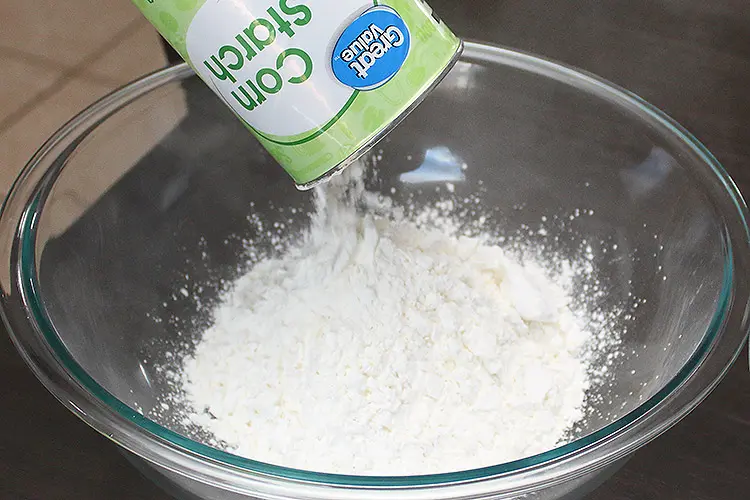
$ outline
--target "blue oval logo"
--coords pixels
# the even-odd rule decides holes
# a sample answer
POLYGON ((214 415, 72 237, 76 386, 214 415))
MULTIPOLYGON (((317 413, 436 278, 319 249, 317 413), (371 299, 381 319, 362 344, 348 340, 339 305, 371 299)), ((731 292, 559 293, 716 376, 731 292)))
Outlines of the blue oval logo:
POLYGON ((406 60, 410 50, 411 38, 407 25, 395 10, 386 6, 378 6, 370 9, 355 20, 345 29, 335 46, 332 61, 332 69, 337 79, 345 85, 360 91, 373 90, 385 84, 397 74, 406 60))

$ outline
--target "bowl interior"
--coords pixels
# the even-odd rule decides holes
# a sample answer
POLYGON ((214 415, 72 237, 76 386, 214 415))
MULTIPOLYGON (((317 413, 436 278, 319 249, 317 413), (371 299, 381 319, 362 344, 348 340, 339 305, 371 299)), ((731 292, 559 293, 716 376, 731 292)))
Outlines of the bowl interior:
MULTIPOLYGON (((707 337, 711 323, 719 321, 729 295, 731 264, 720 207, 711 201, 722 195, 706 162, 670 128, 658 123, 640 106, 579 75, 526 66, 510 57, 470 47, 463 59, 439 87, 373 154, 379 158, 373 188, 421 203, 476 194, 497 233, 513 238, 521 234, 543 247, 542 253, 575 256, 586 246, 592 247, 591 259, 606 293, 596 306, 611 313, 612 329, 622 333, 621 356, 614 361, 589 415, 571 438, 585 437, 624 416, 672 382, 707 337), (445 189, 447 181, 456 184, 455 193, 445 189)), ((90 130, 60 156, 50 187, 39 207, 35 249, 25 256, 45 317, 61 346, 99 387, 122 402, 178 432, 184 430, 160 409, 160 399, 169 389, 169 373, 160 368, 196 339, 211 320, 208 310, 224 284, 246 268, 245 241, 268 242, 268 237, 247 218, 254 215, 268 223, 287 221, 292 206, 304 213, 311 209, 311 194, 297 192, 289 178, 199 80, 189 76, 162 86, 122 108, 90 130)), ((301 231, 308 219, 299 215, 289 227, 290 233, 301 231)))

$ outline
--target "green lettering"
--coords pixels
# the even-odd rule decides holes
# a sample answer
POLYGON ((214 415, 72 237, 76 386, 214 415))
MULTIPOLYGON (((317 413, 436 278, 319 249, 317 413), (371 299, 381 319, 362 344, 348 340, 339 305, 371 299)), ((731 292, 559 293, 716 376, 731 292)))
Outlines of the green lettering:
POLYGON ((294 24, 301 27, 307 25, 311 21, 312 17, 312 13, 310 9, 306 6, 302 4, 294 6, 288 6, 288 0, 280 0, 279 6, 283 13, 290 15, 294 15, 301 14, 302 17, 300 17, 294 20, 294 24))
POLYGON ((248 93, 244 86, 240 86, 238 90, 240 91, 242 95, 247 99, 244 100, 234 91, 231 92, 232 95, 238 103, 244 107, 247 111, 253 111, 257 106, 256 102, 253 99, 248 93))
POLYGON ((245 34, 255 46, 259 52, 274 42, 276 38, 276 31, 272 24, 266 19, 261 18, 254 21, 243 31, 245 34), (267 37, 263 39, 258 38, 255 33, 258 26, 263 26, 267 31, 267 37))
POLYGON ((235 38, 242 47, 246 52, 246 57, 248 61, 252 61, 257 54, 256 50, 252 47, 250 45, 247 41, 240 32, 235 38))
POLYGON ((276 68, 280 71, 285 65, 286 59, 291 56, 295 56, 302 60, 304 68, 298 66, 300 70, 300 76, 291 77, 288 81, 293 84, 300 84, 305 82, 311 77, 313 70, 313 63, 312 59, 304 50, 296 48, 291 48, 280 53, 277 59, 276 68))
POLYGON ((259 105, 265 102, 267 99, 258 89, 255 85, 251 80, 246 80, 246 83, 255 94, 257 103, 259 105))
POLYGON ((277 23, 279 32, 286 34, 290 38, 294 37, 295 33, 290 22, 284 18, 272 7, 266 10, 273 20, 277 23))
POLYGON ((262 90, 268 94, 276 94, 282 89, 283 81, 278 72, 271 68, 264 68, 257 72, 256 79, 257 83, 261 90, 262 90), (267 85, 263 78, 269 76, 273 80, 273 84, 271 86, 267 85))
POLYGON ((213 62, 216 68, 212 67, 208 60, 204 60, 204 65, 208 68, 215 77, 221 80, 225 80, 229 79, 232 83, 236 83, 236 79, 232 75, 217 58, 216 56, 211 56, 210 60, 213 62))
POLYGON ((224 62, 225 57, 229 52, 235 56, 236 62, 226 65, 231 69, 235 71, 239 70, 243 67, 244 63, 244 59, 242 53, 236 47, 229 45, 224 45, 218 50, 218 55, 222 62, 224 62))

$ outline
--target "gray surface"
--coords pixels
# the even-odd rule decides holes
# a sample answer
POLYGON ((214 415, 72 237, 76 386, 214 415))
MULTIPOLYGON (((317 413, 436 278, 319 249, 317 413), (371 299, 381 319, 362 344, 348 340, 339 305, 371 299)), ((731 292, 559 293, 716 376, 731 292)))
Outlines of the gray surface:
MULTIPOLYGON (((750 9, 744 0, 719 0, 707 6, 695 0, 597 0, 570 2, 537 0, 479 1, 431 0, 437 11, 463 36, 492 41, 555 58, 599 74, 635 92, 662 108, 693 131, 718 156, 748 194, 750 181, 746 168, 750 159, 750 94, 750 9)), ((4 335, 0 337, 0 362, 6 373, 0 391, 0 499, 166 499, 164 495, 139 476, 109 443, 77 420, 53 400, 27 370, 4 335)), ((745 498, 750 487, 750 390, 746 355, 710 399, 675 429, 636 455, 625 469, 593 495, 590 500, 646 498, 716 500, 745 498)))

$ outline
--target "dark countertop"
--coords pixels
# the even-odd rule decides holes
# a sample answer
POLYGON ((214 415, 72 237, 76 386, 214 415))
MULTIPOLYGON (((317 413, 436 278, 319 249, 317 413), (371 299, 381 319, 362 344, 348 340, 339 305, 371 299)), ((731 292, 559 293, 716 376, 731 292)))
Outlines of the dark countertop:
MULTIPOLYGON (((750 6, 746 0, 545 0, 431 0, 432 6, 460 35, 510 46, 562 61, 600 75, 636 93, 666 111, 700 138, 734 176, 746 196, 750 193, 750 6)), ((138 474, 111 444, 69 413, 46 392, 18 357, 4 332, 0 332, 0 363, 4 377, 0 389, 0 500, 110 499, 166 500, 167 496, 138 474)), ((746 352, 716 391, 699 408, 668 433, 634 455, 629 464, 592 496, 590 500, 680 499, 701 500, 729 500, 746 498, 750 487, 750 377, 746 352)))

